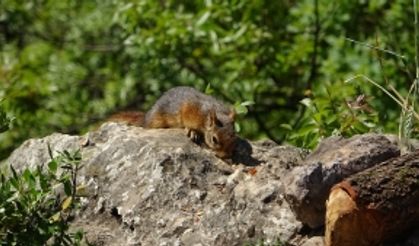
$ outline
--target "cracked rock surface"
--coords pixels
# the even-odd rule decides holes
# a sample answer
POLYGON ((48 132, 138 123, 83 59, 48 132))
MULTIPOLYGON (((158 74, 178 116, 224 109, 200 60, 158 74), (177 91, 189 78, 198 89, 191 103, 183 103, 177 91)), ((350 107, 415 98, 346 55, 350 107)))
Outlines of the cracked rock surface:
POLYGON ((82 201, 83 207, 73 223, 74 228, 82 227, 89 242, 98 245, 241 245, 258 241, 262 239, 269 243, 289 240, 298 233, 302 225, 296 218, 280 191, 282 176, 288 168, 301 162, 305 154, 297 148, 280 146, 268 141, 252 143, 243 142, 244 148, 248 153, 247 157, 239 152, 237 160, 244 160, 245 164, 231 165, 219 159, 209 150, 192 143, 185 135, 184 130, 168 129, 145 129, 113 123, 106 123, 99 129, 84 136, 72 136, 60 134, 54 134, 41 139, 32 139, 27 141, 11 155, 8 161, 18 168, 25 166, 33 167, 49 160, 47 142, 54 151, 81 149, 84 167, 81 171, 79 181, 88 186, 89 196, 82 201))
MULTIPOLYGON (((399 154, 399 148, 384 135, 372 134, 359 135, 348 139, 333 137, 323 140, 312 153, 290 146, 280 146, 269 140, 252 142, 241 139, 232 159, 233 164, 225 162, 217 157, 209 150, 195 144, 189 140, 182 129, 146 129, 115 123, 106 123, 98 129, 81 136, 73 136, 56 133, 43 138, 28 140, 12 153, 7 162, 14 165, 17 170, 27 167, 33 168, 49 161, 48 143, 54 153, 65 150, 72 151, 81 150, 83 166, 77 180, 86 187, 86 197, 81 198, 81 208, 72 223, 72 228, 82 228, 89 243, 96 245, 254 245, 263 241, 267 246, 286 242, 290 245, 323 245, 324 206, 330 187, 344 178, 399 154)), ((393 245, 417 245, 416 230, 411 236, 407 235, 401 243, 393 245)))

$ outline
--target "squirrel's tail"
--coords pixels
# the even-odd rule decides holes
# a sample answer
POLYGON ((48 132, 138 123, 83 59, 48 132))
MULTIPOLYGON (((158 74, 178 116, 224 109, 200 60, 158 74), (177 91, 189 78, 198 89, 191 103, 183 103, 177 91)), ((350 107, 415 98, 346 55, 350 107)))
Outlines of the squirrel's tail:
POLYGON ((111 115, 106 119, 106 121, 115 122, 125 123, 129 125, 138 126, 143 128, 144 124, 145 113, 137 111, 121 111, 123 112, 118 112, 111 115))

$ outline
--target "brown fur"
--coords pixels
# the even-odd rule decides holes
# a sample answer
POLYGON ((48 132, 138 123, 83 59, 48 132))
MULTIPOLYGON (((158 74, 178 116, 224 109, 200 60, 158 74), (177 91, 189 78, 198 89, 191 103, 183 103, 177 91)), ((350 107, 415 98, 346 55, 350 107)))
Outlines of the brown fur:
POLYGON ((196 130, 201 130, 204 128, 205 122, 205 116, 203 112, 200 109, 199 105, 194 104, 189 102, 184 102, 186 103, 183 103, 180 110, 181 126, 191 129, 196 130))
POLYGON ((144 124, 144 119, 145 115, 143 112, 129 111, 122 111, 124 112, 119 112, 111 115, 111 116, 108 117, 107 121, 116 122, 121 122, 126 123, 130 125, 139 126, 143 126, 144 124))
POLYGON ((223 158, 231 157, 235 145, 236 137, 234 130, 234 110, 214 98, 204 94, 190 87, 175 87, 167 92, 161 97, 155 103, 145 116, 144 125, 147 128, 184 128, 188 130, 188 134, 195 142, 197 138, 203 139, 208 147, 215 151, 216 155, 223 158))

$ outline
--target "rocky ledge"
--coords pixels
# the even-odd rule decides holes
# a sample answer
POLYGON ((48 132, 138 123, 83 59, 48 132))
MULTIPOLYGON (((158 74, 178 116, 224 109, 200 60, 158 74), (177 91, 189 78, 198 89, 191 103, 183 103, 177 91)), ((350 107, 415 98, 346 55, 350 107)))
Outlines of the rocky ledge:
MULTIPOLYGON (((238 245, 264 243, 270 245, 286 242, 290 245, 323 245, 324 206, 330 187, 348 176, 399 154, 399 148, 384 135, 369 134, 346 139, 334 137, 323 142, 316 151, 310 154, 306 151, 292 146, 279 146, 270 141, 249 142, 241 139, 231 164, 218 159, 212 152, 193 143, 186 137, 183 130, 169 129, 146 129, 114 123, 106 123, 97 130, 82 136, 55 134, 39 139, 30 139, 12 153, 7 162, 18 169, 35 166, 49 161, 48 143, 54 152, 66 150, 70 151, 81 150, 84 166, 79 175, 79 182, 87 187, 88 196, 81 200, 82 208, 72 223, 73 228, 84 228, 87 240, 94 245, 238 245)), ((419 245, 419 240, 414 232, 409 236, 405 236, 398 245, 419 245)))

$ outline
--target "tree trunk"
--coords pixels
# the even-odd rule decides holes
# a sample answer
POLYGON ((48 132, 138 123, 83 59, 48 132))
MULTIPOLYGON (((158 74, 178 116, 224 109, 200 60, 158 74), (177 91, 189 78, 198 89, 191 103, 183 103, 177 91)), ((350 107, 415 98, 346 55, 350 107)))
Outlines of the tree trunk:
POLYGON ((348 246, 377 245, 382 242, 394 239, 402 234, 413 226, 419 224, 419 150, 412 153, 386 161, 374 167, 353 175, 332 188, 326 206, 326 228, 325 237, 326 245, 331 246, 348 246))

